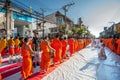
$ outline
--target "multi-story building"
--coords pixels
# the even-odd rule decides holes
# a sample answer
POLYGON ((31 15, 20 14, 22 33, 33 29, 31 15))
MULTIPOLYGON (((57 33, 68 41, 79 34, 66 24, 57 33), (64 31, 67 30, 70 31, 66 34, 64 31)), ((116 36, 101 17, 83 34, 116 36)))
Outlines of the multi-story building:
POLYGON ((9 16, 8 21, 10 22, 5 21, 7 20, 6 13, 6 9, 4 7, 5 3, 4 2, 0 4, 3 4, 1 5, 0 6, 0 18, 1 18, 0 22, 0 26, 2 30, 4 29, 8 33, 7 36, 13 35, 15 36, 19 35, 24 37, 25 36, 33 36, 33 30, 37 30, 41 32, 38 33, 40 33, 40 37, 42 37, 43 36, 43 32, 44 32, 44 36, 47 36, 47 35, 51 36, 55 35, 54 36, 58 33, 59 33, 60 28, 64 26, 67 28, 65 29, 72 29, 73 23, 73 21, 66 16, 61 13, 58 11, 45 17, 44 21, 45 20, 44 26, 42 21, 42 18, 40 21, 40 17, 37 16, 37 17, 39 20, 40 25, 41 23, 40 27, 37 23, 39 22, 31 15, 33 14, 28 13, 29 11, 27 12, 23 9, 17 5, 18 7, 13 6, 15 5, 14 2, 12 6, 10 6, 8 14, 9 16), (7 28, 6 26, 7 24, 7 28))
MULTIPOLYGON (((30 32, 30 36, 32 32, 31 27, 32 29, 32 23, 35 21, 34 18, 33 18, 29 15, 28 15, 23 11, 22 10, 22 9, 17 8, 19 7, 14 7, 15 5, 14 3, 13 5, 9 7, 9 11, 7 12, 5 5, 7 4, 3 1, 4 2, 0 2, 1 6, 0 4, 0 19, 1 17, 0 24, 0 29, 5 31, 5 35, 4 33, 5 36, 7 31, 7 35, 8 37, 13 36, 17 36, 19 33, 19 35, 24 37, 24 35, 25 37, 27 33, 30 32), (7 16, 10 18, 5 17, 7 16)), ((1 33, 3 33, 2 31, 1 33)))
MULTIPOLYGON (((50 28, 51 32, 49 35, 56 34, 54 33, 59 33, 61 28, 64 27, 66 27, 64 29, 69 30, 67 29, 71 30, 74 25, 72 20, 66 16, 61 13, 61 12, 58 11, 54 13, 47 16, 46 15, 46 20, 48 20, 48 21, 53 23, 56 24, 56 27, 54 27, 50 28)), ((66 30, 64 30, 64 31, 65 31, 66 30)))
POLYGON ((40 30, 39 34, 40 32, 40 36, 43 36, 43 29, 44 31, 44 36, 49 36, 53 37, 58 33, 59 33, 61 28, 64 27, 66 28, 64 29, 68 29, 71 30, 73 26, 73 21, 67 17, 66 18, 66 22, 65 19, 65 15, 64 15, 60 12, 58 11, 54 13, 46 16, 44 20, 45 20, 44 27, 43 26, 42 19, 38 22, 42 24, 41 25, 39 32, 40 30), (66 23, 66 27, 65 25, 66 23))
POLYGON ((107 28, 102 32, 100 34, 101 37, 114 37, 112 36, 116 35, 120 36, 120 23, 115 24, 112 25, 108 28, 107 28))

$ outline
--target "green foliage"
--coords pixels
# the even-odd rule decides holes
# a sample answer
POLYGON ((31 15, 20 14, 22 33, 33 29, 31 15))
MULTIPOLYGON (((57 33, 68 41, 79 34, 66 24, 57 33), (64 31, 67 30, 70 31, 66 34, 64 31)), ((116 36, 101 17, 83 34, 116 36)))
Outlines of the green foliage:
POLYGON ((68 36, 70 36, 71 32, 70 30, 67 30, 65 31, 68 36))
POLYGON ((82 35, 83 31, 82 29, 79 29, 77 33, 78 35, 82 35))
POLYGON ((92 36, 89 30, 88 32, 85 26, 77 27, 76 25, 75 28, 74 26, 72 30, 73 34, 76 34, 78 36, 86 35, 90 37, 91 36, 92 36))
POLYGON ((86 28, 83 26, 81 26, 82 33, 85 33, 86 32, 86 28))
POLYGON ((65 31, 65 25, 61 24, 59 30, 61 34, 61 32, 64 33, 65 31))
POLYGON ((75 34, 77 34, 77 33, 79 30, 79 28, 75 27, 72 29, 72 32, 75 34))
POLYGON ((79 28, 81 27, 74 27, 72 30, 73 34, 81 35, 86 32, 86 28, 84 27, 79 28))

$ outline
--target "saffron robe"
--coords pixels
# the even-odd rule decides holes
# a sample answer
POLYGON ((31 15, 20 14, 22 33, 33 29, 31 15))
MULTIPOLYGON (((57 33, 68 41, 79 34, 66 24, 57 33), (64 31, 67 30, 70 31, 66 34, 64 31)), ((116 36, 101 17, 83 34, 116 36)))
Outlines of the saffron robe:
POLYGON ((41 57, 41 61, 40 68, 43 69, 48 69, 50 66, 50 50, 46 42, 44 40, 42 41, 41 42, 40 47, 43 52, 42 51, 41 57))
POLYGON ((22 53, 23 60, 22 65, 22 69, 21 73, 23 78, 25 79, 32 75, 33 73, 32 59, 31 54, 30 56, 30 51, 25 48, 25 44, 23 44, 21 49, 22 53))
POLYGON ((55 55, 53 59, 53 62, 60 62, 61 61, 62 53, 62 44, 58 38, 54 38, 51 44, 51 47, 55 49, 55 55))

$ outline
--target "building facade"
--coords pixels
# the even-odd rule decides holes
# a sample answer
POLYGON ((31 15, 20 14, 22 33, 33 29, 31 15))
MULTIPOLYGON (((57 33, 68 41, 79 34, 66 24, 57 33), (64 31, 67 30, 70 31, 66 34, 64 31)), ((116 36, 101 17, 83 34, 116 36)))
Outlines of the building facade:
POLYGON ((63 27, 65 27, 66 30, 69 30, 67 29, 71 30, 73 26, 73 21, 71 20, 67 17, 66 18, 66 22, 65 20, 65 16, 61 13, 58 11, 54 13, 46 16, 44 20, 45 21, 43 26, 43 22, 42 18, 39 22, 40 26, 39 27, 41 28, 38 28, 39 34, 40 32, 40 37, 43 37, 43 33, 45 37, 46 36, 55 37, 55 34, 56 36, 59 32, 60 34, 60 29, 63 27), (66 27, 65 25, 66 23, 66 27))

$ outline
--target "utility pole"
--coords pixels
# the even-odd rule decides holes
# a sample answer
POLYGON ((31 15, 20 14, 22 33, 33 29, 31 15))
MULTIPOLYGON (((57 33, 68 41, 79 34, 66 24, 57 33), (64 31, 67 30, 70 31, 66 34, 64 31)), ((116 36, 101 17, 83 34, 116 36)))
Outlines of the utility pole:
POLYGON ((81 29, 81 27, 83 22, 81 16, 78 21, 78 24, 81 29))
POLYGON ((6 0, 5 4, 6 14, 6 34, 8 40, 10 37, 10 14, 11 16, 10 11, 10 0, 6 0))
POLYGON ((44 23, 46 22, 45 19, 45 15, 44 14, 45 10, 44 9, 40 9, 42 10, 42 16, 43 26, 42 24, 43 28, 43 39, 45 37, 44 32, 44 23))
MULTIPOLYGON (((36 20, 37 30, 40 30, 39 29, 39 19, 36 20)), ((39 17, 39 13, 37 12, 35 12, 37 17, 38 15, 39 17)), ((39 31, 37 31, 37 32, 38 32, 39 31)))
POLYGON ((69 8, 70 7, 76 3, 69 3, 71 4, 67 4, 62 7, 63 11, 64 9, 65 19, 65 30, 67 26, 66 21, 66 14, 69 8))

